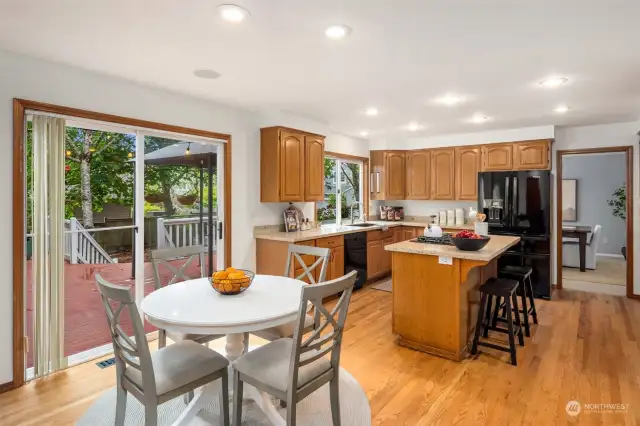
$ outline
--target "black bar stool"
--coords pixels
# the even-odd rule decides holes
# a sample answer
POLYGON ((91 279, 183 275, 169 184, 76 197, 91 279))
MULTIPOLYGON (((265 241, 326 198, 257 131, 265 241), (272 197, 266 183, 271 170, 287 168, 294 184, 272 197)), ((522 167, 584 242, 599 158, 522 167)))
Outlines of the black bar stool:
MULTIPOLYGON (((531 275, 532 273, 532 268, 525 266, 507 266, 499 271, 499 277, 518 280, 521 284, 519 293, 521 294, 522 308, 519 312, 523 314, 523 319, 526 337, 530 337, 530 329, 529 316, 532 316, 534 324, 538 324, 537 314, 535 306, 531 275)), ((494 313, 494 326, 496 321, 502 321, 505 319, 497 317, 497 309, 494 313)), ((498 306, 503 307, 499 300, 497 307, 498 306)), ((504 308, 503 310, 503 317, 504 315, 504 308)))
POLYGON ((477 354, 477 346, 483 346, 510 353, 512 365, 517 366, 515 339, 517 333, 520 346, 524 346, 524 338, 521 325, 516 291, 520 283, 515 280, 499 278, 491 278, 480 286, 481 298, 480 306, 478 312, 476 327, 471 350, 471 354, 477 354), (493 298, 496 298, 495 310, 497 311, 500 306, 499 301, 504 297, 504 305, 506 312, 506 317, 507 329, 497 327, 495 323, 491 321, 493 298), (481 329, 482 329, 484 339, 488 337, 488 331, 490 330, 508 334, 509 340, 509 348, 480 340, 481 329))

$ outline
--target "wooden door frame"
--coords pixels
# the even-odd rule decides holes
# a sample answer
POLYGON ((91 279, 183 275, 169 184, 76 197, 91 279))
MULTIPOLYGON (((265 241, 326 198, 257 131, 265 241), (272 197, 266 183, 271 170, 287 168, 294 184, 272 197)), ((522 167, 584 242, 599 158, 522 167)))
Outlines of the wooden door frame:
POLYGON ((626 194, 627 204, 626 212, 627 216, 626 227, 626 244, 627 248, 626 295, 629 298, 640 299, 640 295, 635 295, 633 291, 634 273, 634 267, 633 263, 634 255, 634 226, 633 173, 633 146, 615 146, 609 147, 568 150, 558 150, 556 153, 556 192, 557 196, 556 211, 556 268, 557 270, 556 289, 562 289, 562 192, 562 155, 610 153, 620 152, 625 153, 626 169, 626 194))
POLYGON ((13 265, 13 381, 0 386, 0 393, 24 385, 25 368, 24 319, 25 301, 23 287, 25 276, 25 252, 25 199, 26 195, 25 180, 25 122, 27 110, 68 116, 154 130, 164 131, 225 141, 224 158, 224 249, 226 266, 231 266, 231 222, 232 218, 231 209, 232 200, 231 193, 231 135, 125 117, 22 99, 14 98, 13 103, 13 265))

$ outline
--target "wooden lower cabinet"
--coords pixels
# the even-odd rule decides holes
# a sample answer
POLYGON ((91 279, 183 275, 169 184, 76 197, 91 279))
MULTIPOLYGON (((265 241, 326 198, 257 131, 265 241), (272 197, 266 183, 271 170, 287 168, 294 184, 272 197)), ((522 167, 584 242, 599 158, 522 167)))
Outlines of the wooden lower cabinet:
MULTIPOLYGON (((321 238, 316 241, 316 247, 330 248, 330 254, 325 277, 325 281, 336 279, 344 275, 344 236, 340 235, 333 237, 321 238)), ((318 268, 318 276, 320 272, 318 268)))
POLYGON ((383 249, 383 244, 382 240, 376 240, 372 241, 367 241, 367 280, 377 276, 381 274, 381 260, 383 249))
POLYGON ((400 226, 393 228, 393 242, 396 243, 404 241, 404 227, 400 226))
POLYGON ((417 234, 416 230, 419 228, 411 227, 404 227, 403 230, 403 241, 406 241, 411 239, 415 239, 417 235, 417 234))
POLYGON ((386 274, 391 272, 392 262, 392 252, 384 250, 384 246, 390 245, 394 243, 393 238, 394 237, 390 237, 383 240, 383 250, 381 264, 381 275, 382 273, 386 274))

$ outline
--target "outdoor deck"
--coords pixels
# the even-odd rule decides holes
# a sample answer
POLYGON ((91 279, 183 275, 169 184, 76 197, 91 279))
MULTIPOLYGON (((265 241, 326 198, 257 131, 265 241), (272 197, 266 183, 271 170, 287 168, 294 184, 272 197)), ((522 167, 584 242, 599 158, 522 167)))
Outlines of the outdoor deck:
MULTIPOLYGON (((105 312, 95 281, 95 275, 99 274, 108 281, 112 283, 133 287, 134 282, 131 278, 132 263, 100 264, 96 265, 86 264, 73 264, 65 263, 65 311, 64 350, 66 356, 72 355, 111 343, 105 312)), ((33 348, 33 319, 32 262, 27 261, 27 301, 26 330, 29 343, 29 348, 33 348)), ((144 273, 145 280, 144 289, 145 296, 154 290, 154 283, 152 266, 151 262, 145 262, 144 273)), ((193 277, 199 276, 199 267, 197 262, 193 261, 187 268, 186 275, 193 277)), ((160 267, 160 273, 163 284, 167 282, 172 277, 172 273, 166 268, 160 267)), ((129 318, 123 314, 122 326, 128 333, 132 333, 131 323, 129 318)), ((33 367, 33 351, 30 350, 27 357, 27 367, 33 367)), ((145 321, 145 331, 150 332, 156 329, 145 321)), ((182 265, 184 260, 171 261, 173 267, 182 265)), ((214 256, 214 266, 216 261, 214 256)))

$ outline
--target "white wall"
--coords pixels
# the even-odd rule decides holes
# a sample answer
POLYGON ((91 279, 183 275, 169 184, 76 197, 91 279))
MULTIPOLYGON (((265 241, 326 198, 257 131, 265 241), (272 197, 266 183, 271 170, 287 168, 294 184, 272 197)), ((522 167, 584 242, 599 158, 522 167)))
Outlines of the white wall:
MULTIPOLYGON (((284 125, 327 135, 327 147, 333 151, 359 155, 368 152, 368 141, 332 133, 326 124, 282 113, 257 113, 185 96, 80 69, 0 51, 0 140, 7 154, 0 157, 0 181, 11 182, 12 174, 12 101, 15 97, 199 129, 232 134, 232 186, 233 196, 232 217, 232 255, 234 266, 252 269, 255 265, 255 246, 252 227, 256 225, 281 223, 284 205, 259 203, 259 128, 268 125, 284 125)), ((12 381, 12 282, 5 279, 0 284, 0 384, 12 381)), ((0 241, 0 270, 11 276, 13 255, 10 237, 0 241)), ((5 207, 0 209, 0 235, 10 236, 12 232, 12 216, 11 205, 5 202, 5 207)), ((12 196, 12 185, 1 185, 0 199, 10 200, 12 196)))
MULTIPOLYGON (((552 173, 554 195, 556 191, 556 168, 555 159, 557 150, 595 148, 611 146, 634 146, 633 153, 634 158, 633 165, 633 190, 634 210, 633 214, 634 226, 634 247, 640 247, 640 196, 639 174, 640 170, 640 152, 637 133, 640 129, 640 120, 635 122, 621 123, 603 125, 556 128, 556 137, 553 146, 553 159, 554 163, 552 173)), ((640 294, 640 268, 636 267, 634 277, 634 294, 640 294)), ((635 249, 633 263, 638 266, 640 258, 640 249, 635 249)), ((553 269, 552 281, 556 283, 556 268, 554 264, 553 269)), ((554 207, 553 212, 553 224, 557 223, 556 210, 554 207)), ((556 247, 556 237, 554 233, 552 249, 556 247)))

